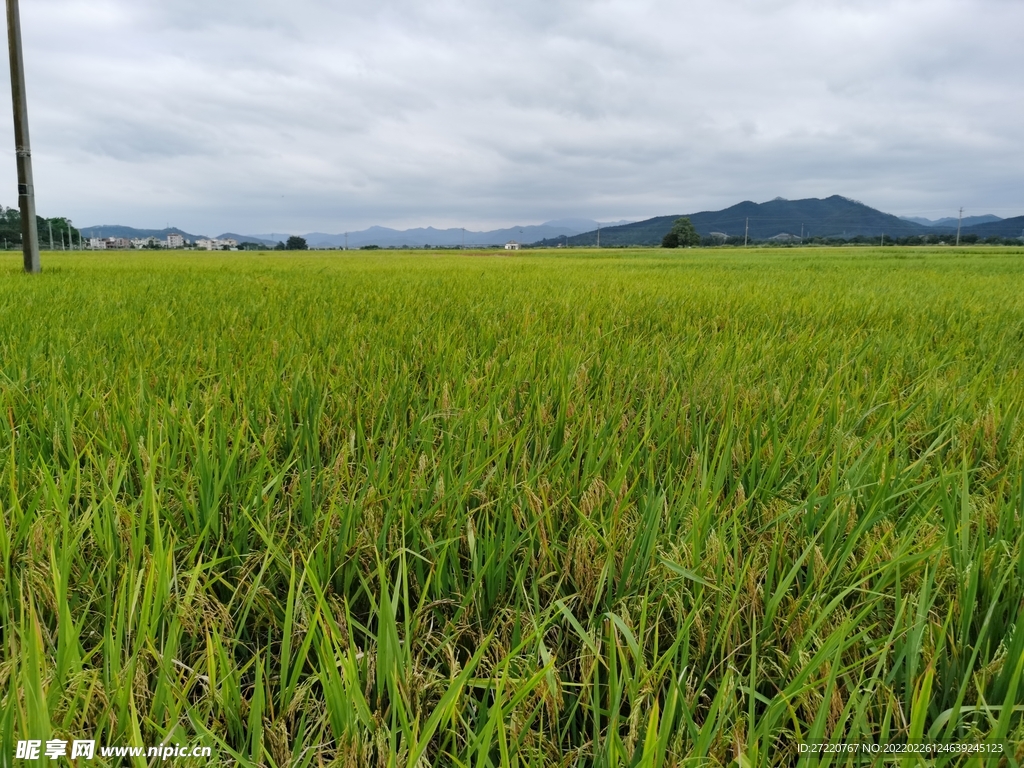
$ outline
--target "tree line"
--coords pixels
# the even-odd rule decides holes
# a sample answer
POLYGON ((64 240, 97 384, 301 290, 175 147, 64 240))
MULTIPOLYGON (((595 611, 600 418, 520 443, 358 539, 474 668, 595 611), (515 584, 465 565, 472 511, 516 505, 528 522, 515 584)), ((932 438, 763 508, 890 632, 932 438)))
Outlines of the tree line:
MULTIPOLYGON (((81 239, 81 232, 73 226, 70 220, 64 217, 45 218, 37 215, 36 220, 40 243, 42 248, 49 248, 49 238, 52 227, 53 243, 55 248, 61 248, 60 243, 70 243, 77 246, 81 239)), ((0 234, 5 248, 22 248, 21 214, 19 209, 0 206, 0 234)))

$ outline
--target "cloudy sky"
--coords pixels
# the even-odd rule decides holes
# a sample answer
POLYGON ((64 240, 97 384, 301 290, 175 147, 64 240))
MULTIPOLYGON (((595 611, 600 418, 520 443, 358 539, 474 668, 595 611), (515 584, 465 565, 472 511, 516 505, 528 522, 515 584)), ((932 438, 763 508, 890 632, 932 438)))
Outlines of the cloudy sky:
MULTIPOLYGON (((957 213, 1024 214, 1024 153, 1020 136, 1024 113, 1024 2, 1017 0, 430 0, 21 0, 39 213, 69 216, 79 225, 177 226, 194 233, 345 231, 380 225, 489 228, 573 216, 612 220, 722 208, 740 201, 845 195, 894 213, 936 218, 957 213)), ((5 206, 17 204, 11 119, 0 120, 0 158, 8 178, 5 206)), ((9 105, 9 76, 0 85, 9 105)))

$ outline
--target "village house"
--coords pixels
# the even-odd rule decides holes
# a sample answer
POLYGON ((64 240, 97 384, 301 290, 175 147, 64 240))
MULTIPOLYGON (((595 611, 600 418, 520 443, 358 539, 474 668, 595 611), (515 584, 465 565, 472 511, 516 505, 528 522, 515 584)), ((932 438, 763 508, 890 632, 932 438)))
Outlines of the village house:
POLYGON ((90 238, 89 243, 89 248, 94 250, 103 249, 111 249, 126 250, 132 248, 132 242, 125 238, 119 238, 110 237, 106 238, 90 238))
POLYGON ((203 250, 222 250, 227 249, 232 250, 236 250, 238 246, 238 242, 230 238, 225 239, 209 238, 205 238, 196 240, 196 248, 203 250))

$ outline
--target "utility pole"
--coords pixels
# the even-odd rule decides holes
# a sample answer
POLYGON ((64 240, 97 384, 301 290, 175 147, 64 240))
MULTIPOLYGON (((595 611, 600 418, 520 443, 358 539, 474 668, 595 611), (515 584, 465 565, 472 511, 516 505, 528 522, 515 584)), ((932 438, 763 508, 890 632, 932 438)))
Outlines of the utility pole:
POLYGON ((597 231, 597 248, 600 248, 600 224, 598 224, 597 231))
POLYGON ((880 241, 880 247, 884 247, 884 232, 881 236, 880 241))
POLYGON ((48 218, 47 222, 49 234, 49 240, 50 250, 53 251, 54 249, 53 237, 52 228, 52 222, 48 218))
POLYGON ((41 272, 36 216, 27 105, 20 19, 18 0, 6 0, 11 76, 18 180, 19 202, 22 228, 24 263, 24 270, 29 273, 41 272))
POLYGON ((956 242, 956 246, 959 246, 960 242, 961 227, 962 221, 963 207, 960 208, 958 222, 958 226, 956 242))
POLYGON ((747 217, 745 227, 744 246, 746 247, 748 245, 749 225, 749 217, 747 217))
POLYGON ((464 251, 465 247, 465 234, 466 232, 465 227, 462 227, 462 248, 464 251))
POLYGON ((345 234, 345 248, 346 252, 349 248, 348 243, 348 237, 349 233, 347 231, 345 234))
POLYGON ((801 244, 804 238, 804 224, 802 224, 801 227, 801 234, 800 239, 801 237, 801 244))

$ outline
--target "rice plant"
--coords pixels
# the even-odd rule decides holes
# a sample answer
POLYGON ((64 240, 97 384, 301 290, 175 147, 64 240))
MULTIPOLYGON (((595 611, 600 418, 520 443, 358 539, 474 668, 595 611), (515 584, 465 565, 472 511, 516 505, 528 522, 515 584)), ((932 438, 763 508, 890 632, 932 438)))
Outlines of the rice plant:
POLYGON ((103 744, 207 744, 219 763, 252 766, 773 766, 789 764, 1020 765, 1024 751, 1024 251, 949 248, 475 253, 48 255, 42 277, 21 276, 15 256, 0 262, 0 762, 16 765, 11 745, 22 739, 94 739, 103 744), (800 753, 801 743, 919 744, 983 744, 1002 753, 880 756, 800 753))

